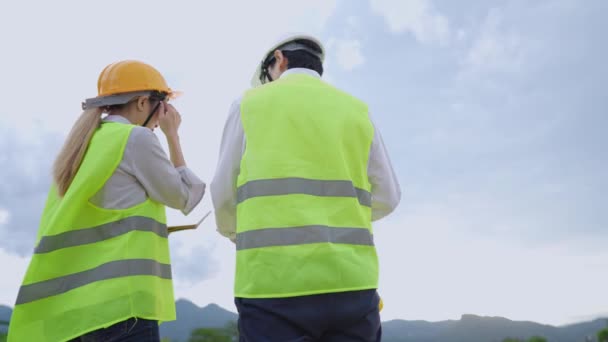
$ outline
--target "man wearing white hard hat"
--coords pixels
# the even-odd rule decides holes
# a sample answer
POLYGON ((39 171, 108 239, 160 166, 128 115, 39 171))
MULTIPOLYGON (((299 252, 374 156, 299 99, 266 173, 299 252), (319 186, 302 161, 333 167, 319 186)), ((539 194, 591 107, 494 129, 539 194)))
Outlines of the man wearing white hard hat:
POLYGON ((224 129, 217 170, 211 188, 219 233, 231 239, 236 245, 235 303, 239 312, 240 341, 381 341, 378 287, 378 263, 371 222, 387 216, 395 209, 400 200, 400 188, 379 132, 372 122, 366 104, 326 83, 322 79, 325 51, 321 42, 310 35, 291 35, 271 47, 263 57, 254 74, 251 89, 233 103, 224 129))

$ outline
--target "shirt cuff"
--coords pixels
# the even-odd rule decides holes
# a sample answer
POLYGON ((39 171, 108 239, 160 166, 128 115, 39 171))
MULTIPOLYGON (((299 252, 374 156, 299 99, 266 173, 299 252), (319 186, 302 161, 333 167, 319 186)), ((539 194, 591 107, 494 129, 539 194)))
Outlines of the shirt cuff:
POLYGON ((236 232, 232 231, 229 232, 225 231, 222 230, 218 228, 217 231, 219 234, 227 238, 231 241, 236 244, 236 232))
POLYGON ((185 166, 181 166, 175 169, 179 172, 183 182, 188 188, 188 198, 185 207, 181 211, 184 215, 188 215, 200 202, 205 194, 206 184, 195 175, 190 169, 185 166))

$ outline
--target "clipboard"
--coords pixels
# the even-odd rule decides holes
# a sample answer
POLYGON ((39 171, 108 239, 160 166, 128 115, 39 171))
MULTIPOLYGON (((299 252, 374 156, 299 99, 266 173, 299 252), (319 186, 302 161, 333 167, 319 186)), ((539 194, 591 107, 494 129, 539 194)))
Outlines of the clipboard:
POLYGON ((190 225, 170 226, 168 228, 168 232, 169 234, 180 231, 185 230, 189 230, 198 228, 198 227, 211 213, 211 211, 208 211, 202 218, 198 223, 190 225))

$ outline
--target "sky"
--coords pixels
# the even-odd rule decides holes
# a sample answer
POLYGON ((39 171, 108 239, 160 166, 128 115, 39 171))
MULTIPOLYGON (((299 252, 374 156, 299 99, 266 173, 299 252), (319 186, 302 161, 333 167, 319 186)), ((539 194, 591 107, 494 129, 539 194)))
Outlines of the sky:
MULTIPOLYGON (((381 268, 380 293, 385 302, 382 319, 411 319, 435 321, 458 318, 467 313, 561 325, 608 315, 608 249, 608 206, 604 196, 608 191, 608 138, 605 132, 608 127, 608 46, 606 42, 608 2, 602 0, 474 1, 423 0, 191 1, 39 1, 25 0, 6 3, 0 15, 2 50, 0 57, 0 92, 6 97, 0 108, 0 264, 4 265, 0 285, 0 304, 12 306, 32 251, 38 224, 50 182, 50 165, 79 113, 83 99, 95 96, 97 76, 106 64, 125 59, 137 59, 150 63, 164 74, 172 88, 185 92, 175 103, 183 118, 181 138, 187 165, 209 184, 215 170, 222 130, 231 103, 247 89, 255 67, 274 40, 288 32, 306 32, 318 36, 327 47, 325 80, 367 102, 373 119, 386 144, 402 188, 402 203, 392 215, 373 224, 381 268)), ((170 236, 176 298, 186 298, 201 306, 214 302, 233 311, 234 245, 216 232, 212 215, 199 229, 170 236)), ((187 217, 171 209, 168 215, 170 225, 194 222, 212 208, 208 193, 198 208, 187 217)))

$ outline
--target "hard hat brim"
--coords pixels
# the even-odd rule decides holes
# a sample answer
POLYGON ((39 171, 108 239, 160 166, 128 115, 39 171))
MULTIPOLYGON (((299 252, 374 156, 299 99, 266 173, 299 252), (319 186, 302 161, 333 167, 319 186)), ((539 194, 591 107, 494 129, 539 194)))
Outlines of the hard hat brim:
MULTIPOLYGON (((84 103, 82 103, 82 108, 83 110, 87 109, 103 107, 115 105, 121 105, 125 104, 129 102, 134 98, 140 96, 147 96, 151 94, 151 91, 138 91, 136 92, 131 92, 98 97, 86 99, 84 103)), ((173 91, 167 95, 167 100, 176 98, 182 95, 182 92, 173 91)))

